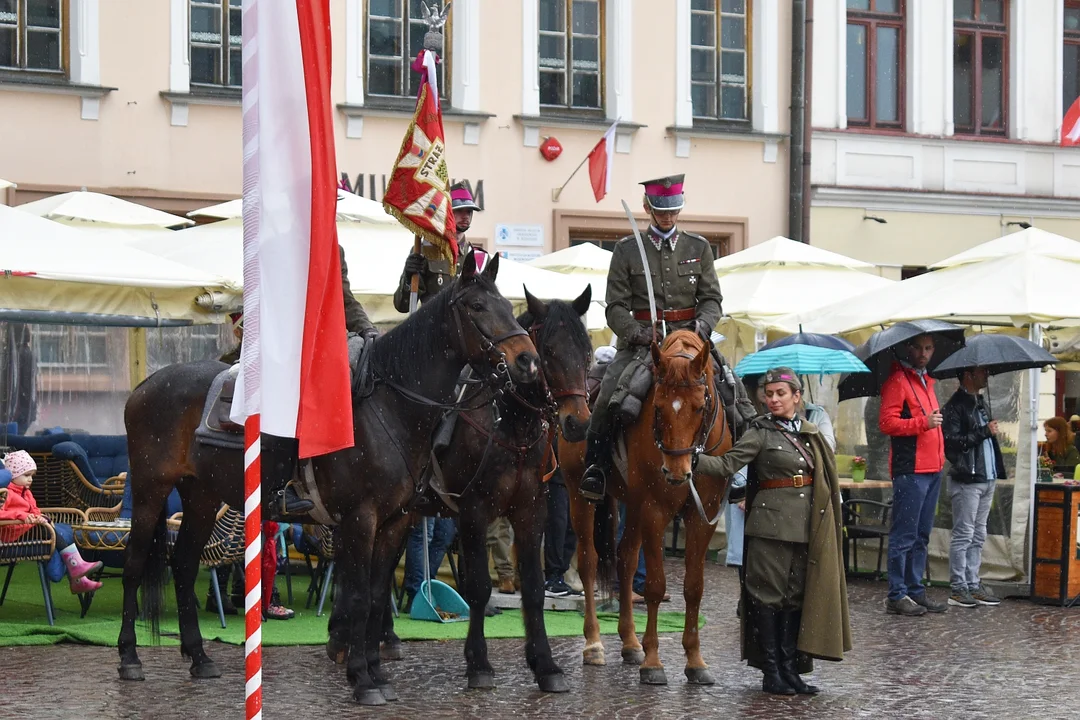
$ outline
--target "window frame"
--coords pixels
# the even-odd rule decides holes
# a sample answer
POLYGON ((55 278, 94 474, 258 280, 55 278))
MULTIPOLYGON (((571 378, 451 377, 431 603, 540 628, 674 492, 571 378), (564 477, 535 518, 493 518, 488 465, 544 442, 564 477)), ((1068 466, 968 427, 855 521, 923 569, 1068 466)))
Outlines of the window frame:
MULTIPOLYGON (((59 54, 59 68, 53 69, 27 67, 27 49, 26 36, 29 31, 27 21, 27 0, 16 0, 16 15, 15 30, 17 66, 0 65, 0 73, 23 73, 53 78, 60 77, 65 78, 69 77, 70 61, 70 45, 68 37, 70 22, 69 0, 59 0, 59 28, 41 28, 38 32, 47 31, 51 33, 55 31, 60 43, 59 54)), ((5 22, 4 27, 11 27, 11 22, 5 22)))
POLYGON ((693 81, 693 62, 691 58, 690 77, 691 98, 695 86, 712 86, 715 90, 716 115, 698 115, 691 104, 692 121, 697 125, 713 125, 743 128, 752 125, 753 116, 753 0, 745 0, 743 15, 745 36, 743 49, 745 66, 744 84, 740 85, 729 83, 729 87, 742 87, 744 91, 744 118, 727 118, 721 116, 723 83, 722 64, 723 49, 722 44, 723 0, 716 0, 712 11, 695 9, 692 3, 690 7, 691 57, 695 49, 708 49, 714 53, 714 79, 712 83, 693 81), (713 46, 693 45, 692 40, 692 19, 695 14, 712 14, 714 18, 714 42, 713 46))
MULTIPOLYGON (((970 35, 973 43, 973 77, 971 98, 972 104, 973 126, 960 126, 957 122, 955 108, 956 99, 955 74, 955 62, 954 64, 953 109, 953 121, 954 135, 999 138, 1008 138, 1009 126, 1011 51, 1009 39, 1011 0, 1002 0, 1002 20, 1000 24, 986 21, 954 19, 952 48, 955 55, 956 41, 960 35, 970 35), (985 37, 1001 38, 1003 42, 1002 65, 1001 121, 1000 128, 982 128, 982 53, 983 41, 985 37)), ((973 0, 973 15, 977 18, 984 0, 973 0)))
MULTIPOLYGON (((598 19, 597 50, 598 54, 597 69, 597 103, 595 107, 573 105, 573 37, 573 0, 563 0, 565 15, 565 32, 541 30, 539 20, 540 2, 537 3, 537 83, 543 74, 556 74, 560 72, 564 78, 564 104, 544 104, 541 93, 539 108, 541 113, 567 113, 591 115, 603 115, 606 105, 606 55, 607 43, 606 30, 607 4, 606 0, 596 0, 598 19), (544 70, 542 63, 542 56, 539 49, 540 38, 544 35, 560 35, 563 39, 565 67, 562 71, 544 70)), ((577 36, 590 38, 595 36, 581 34, 577 36)))
MULTIPOLYGON (((1080 59, 1080 28, 1070 31, 1067 27, 1063 29, 1063 47, 1072 45, 1077 47, 1078 59, 1080 59)), ((1069 108, 1076 100, 1080 95, 1078 91, 1078 97, 1069 98, 1065 96, 1064 91, 1065 73, 1063 67, 1062 86, 1063 104, 1064 108, 1063 112, 1069 108)), ((1070 9, 1080 11, 1080 0, 1065 0, 1064 5, 1064 11, 1066 12, 1070 9)), ((1080 90, 1080 61, 1079 61, 1076 69, 1077 75, 1076 81, 1078 90, 1080 90)))
POLYGON ((90 326, 41 325, 33 325, 32 336, 35 358, 38 367, 68 374, 77 371, 98 371, 107 370, 113 366, 109 361, 109 328, 90 326), (43 360, 41 354, 46 344, 55 346, 57 359, 53 361, 43 360), (78 344, 86 341, 87 354, 86 362, 80 362, 78 344), (94 362, 93 353, 94 345, 102 351, 103 357, 100 362, 94 362))
POLYGON ((866 80, 866 92, 864 98, 865 119, 854 118, 847 112, 845 87, 845 111, 847 115, 847 126, 854 128, 906 132, 906 40, 907 0, 898 0, 899 10, 895 14, 877 10, 877 0, 870 0, 870 10, 846 9, 845 38, 846 44, 846 28, 851 25, 860 25, 865 28, 867 43, 866 59, 864 69, 866 80), (899 30, 898 43, 897 121, 882 121, 877 118, 876 102, 877 98, 876 70, 877 50, 877 31, 879 27, 894 28, 899 30))
MULTIPOLYGON (((230 15, 233 9, 241 12, 241 7, 231 5, 232 0, 188 0, 188 31, 187 35, 189 72, 189 80, 191 85, 198 88, 209 88, 231 90, 240 90, 243 83, 231 84, 231 63, 230 56, 233 51, 230 15), (218 43, 204 42, 196 42, 192 36, 191 19, 192 10, 196 5, 202 7, 217 5, 221 19, 221 39, 218 43), (192 57, 192 51, 194 47, 205 48, 215 48, 219 55, 220 82, 208 82, 196 80, 191 75, 192 57)), ((242 42, 235 49, 242 53, 242 42)))
MULTIPOLYGON (((416 97, 415 93, 410 93, 412 73, 411 64, 415 58, 408 53, 408 32, 404 29, 421 20, 412 18, 410 0, 401 0, 401 15, 399 19, 403 29, 402 46, 402 81, 404 88, 401 94, 390 95, 371 92, 370 71, 371 63, 370 0, 364 0, 363 5, 362 35, 363 39, 363 69, 365 102, 372 101, 376 104, 400 105, 404 108, 413 106, 416 97)), ((451 12, 442 30, 443 36, 443 51, 439 56, 442 73, 439 90, 440 100, 445 104, 449 103, 452 83, 453 27, 453 12, 451 12)), ((377 58, 393 59, 391 56, 376 55, 377 58)), ((378 15, 377 18, 390 17, 378 15)))

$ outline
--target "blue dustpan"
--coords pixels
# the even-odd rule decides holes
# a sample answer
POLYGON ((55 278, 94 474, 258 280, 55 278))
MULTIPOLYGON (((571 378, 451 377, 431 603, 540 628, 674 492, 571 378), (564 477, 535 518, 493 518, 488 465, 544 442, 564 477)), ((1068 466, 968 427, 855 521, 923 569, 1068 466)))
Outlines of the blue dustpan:
POLYGON ((413 600, 410 613, 412 619, 445 623, 469 620, 469 606, 465 601, 452 587, 438 580, 431 580, 422 583, 418 592, 413 600), (452 614, 448 618, 440 615, 439 611, 452 614))

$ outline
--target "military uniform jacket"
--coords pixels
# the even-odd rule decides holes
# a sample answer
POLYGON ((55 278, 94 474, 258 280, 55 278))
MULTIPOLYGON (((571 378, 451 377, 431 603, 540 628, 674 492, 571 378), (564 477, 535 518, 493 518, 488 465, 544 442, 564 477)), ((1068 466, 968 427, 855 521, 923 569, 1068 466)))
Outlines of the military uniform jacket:
POLYGON ((348 332, 362 334, 367 330, 373 329, 374 325, 370 320, 363 307, 352 294, 348 276, 348 271, 343 248, 339 244, 339 254, 346 327, 348 332))
MULTIPOLYGON (((643 243, 649 263, 657 311, 696 308, 695 319, 701 319, 712 329, 720 320, 722 297, 713 262, 713 254, 709 242, 701 236, 678 230, 674 251, 666 239, 658 252, 649 233, 643 234, 643 243)), ((607 324, 618 337, 618 350, 627 348, 626 338, 639 326, 648 326, 649 322, 634 319, 633 312, 649 310, 645 272, 635 237, 629 236, 620 240, 615 247, 609 270, 606 297, 607 307, 606 312, 607 324)), ((689 321, 668 322, 668 330, 693 327, 695 322, 689 321)))
MULTIPOLYGON (((421 305, 451 283, 450 262, 429 246, 425 246, 421 250, 427 260, 427 270, 421 275, 418 290, 418 303, 421 305)), ((408 313, 411 290, 411 274, 403 271, 393 299, 395 309, 402 313, 408 313)), ((472 247, 463 237, 459 247, 457 271, 460 272, 465 258, 472 247)))

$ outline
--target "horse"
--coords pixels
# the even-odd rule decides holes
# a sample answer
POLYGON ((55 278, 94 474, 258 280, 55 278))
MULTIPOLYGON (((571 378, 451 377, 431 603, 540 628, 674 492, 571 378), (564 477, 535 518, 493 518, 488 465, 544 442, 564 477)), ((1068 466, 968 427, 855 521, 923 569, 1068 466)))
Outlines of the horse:
POLYGON ((694 453, 722 454, 731 448, 733 435, 716 388, 709 344, 692 331, 680 330, 671 333, 660 346, 652 345, 654 381, 637 421, 624 429, 626 476, 616 469, 608 483, 608 495, 600 506, 589 503, 577 492, 584 469, 585 443, 562 446, 560 456, 571 500, 571 520, 578 539, 578 571, 585 589, 584 665, 605 665, 593 591, 598 577, 609 588, 616 559, 614 532, 617 521, 615 498, 627 505, 625 529, 617 550, 619 593, 619 629, 624 663, 640 665, 639 679, 642 684, 667 684, 666 675, 658 654, 657 615, 666 587, 663 563, 663 540, 665 528, 677 514, 684 518, 686 529, 684 596, 686 605, 683 644, 687 660, 685 675, 692 684, 711 685, 715 682, 700 654, 698 616, 704 584, 704 562, 728 481, 693 474, 694 453), (648 618, 643 644, 638 642, 632 611, 632 580, 643 544, 647 574, 645 590, 648 618))
MULTIPOLYGON (((388 576, 389 567, 406 531, 408 516, 399 511, 412 499, 429 450, 431 433, 445 408, 453 405, 453 389, 466 363, 484 379, 503 387, 535 381, 540 367, 534 344, 513 316, 511 305, 494 287, 500 258, 492 255, 482 273, 477 271, 475 256, 468 254, 458 279, 410 318, 374 342, 369 355, 376 382, 367 397, 353 394, 354 447, 312 459, 318 491, 329 514, 339 518, 340 551, 338 563, 353 582, 344 585, 355 612, 350 635, 349 679, 355 682, 354 699, 363 704, 382 704, 395 694, 379 664, 379 635, 389 585, 369 580, 388 576)), ((171 556, 179 618, 182 655, 191 660, 190 674, 196 678, 220 677, 220 671, 203 649, 194 588, 200 553, 210 534, 219 504, 243 507, 243 451, 206 446, 194 440, 210 385, 226 364, 210 361, 167 366, 146 379, 132 392, 125 406, 133 499, 132 523, 123 575, 124 609, 118 645, 121 679, 141 680, 144 676, 136 650, 137 591, 142 587, 144 608, 155 638, 162 609, 167 556, 164 509, 166 497, 176 487, 185 511, 171 556)))
MULTIPOLYGON (((465 595, 469 605, 469 630, 465 646, 469 689, 494 688, 494 671, 488 660, 483 613, 492 592, 487 560, 486 529, 496 517, 508 516, 513 526, 521 577, 522 604, 526 633, 526 660, 541 691, 564 692, 569 689, 561 669, 553 661, 544 623, 544 582, 541 567, 541 545, 547 506, 545 477, 553 468, 552 438, 556 430, 565 438, 583 441, 590 416, 585 386, 592 346, 582 320, 591 302, 591 285, 572 303, 557 301, 545 303, 525 290, 528 311, 517 319, 531 337, 540 357, 541 373, 537 382, 504 392, 486 387, 459 415, 446 447, 433 463, 444 509, 459 517, 465 595)), ((329 622, 328 656, 343 663, 344 637, 349 625, 348 609, 336 600, 329 622)))

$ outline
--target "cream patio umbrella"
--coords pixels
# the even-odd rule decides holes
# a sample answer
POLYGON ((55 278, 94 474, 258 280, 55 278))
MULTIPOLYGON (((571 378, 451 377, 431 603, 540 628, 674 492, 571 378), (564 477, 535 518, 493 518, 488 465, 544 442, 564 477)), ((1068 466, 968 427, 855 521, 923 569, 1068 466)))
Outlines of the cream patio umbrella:
POLYGON ((613 253, 590 242, 585 242, 544 255, 529 262, 530 266, 566 274, 576 274, 580 273, 600 275, 606 276, 608 271, 613 253))
POLYGON ((874 265, 803 243, 797 242, 778 235, 769 240, 715 260, 714 264, 718 273, 754 267, 778 267, 787 266, 808 267, 813 266, 843 268, 857 270, 870 270, 874 265))
POLYGON ((100 227, 151 228, 162 229, 193 225, 188 219, 108 195, 86 191, 77 191, 60 194, 17 206, 18 210, 40 217, 72 225, 88 224, 95 229, 100 227))
POLYGON ((1014 256, 1022 253, 1064 260, 1080 261, 1080 242, 1034 227, 1030 227, 986 242, 933 264, 932 268, 938 269, 1009 256, 1014 256))
MULTIPOLYGON (((381 204, 374 201, 340 189, 338 191, 337 218, 339 222, 347 221, 360 222, 388 225, 394 225, 398 222, 394 217, 385 212, 381 204)), ((242 199, 236 199, 227 202, 189 212, 188 216, 193 218, 197 217, 212 218, 222 220, 242 219, 242 199)))

